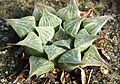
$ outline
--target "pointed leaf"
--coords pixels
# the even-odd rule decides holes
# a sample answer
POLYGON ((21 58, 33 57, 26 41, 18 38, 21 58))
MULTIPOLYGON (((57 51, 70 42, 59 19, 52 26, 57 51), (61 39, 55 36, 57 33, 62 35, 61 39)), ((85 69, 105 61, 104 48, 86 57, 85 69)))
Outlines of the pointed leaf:
POLYGON ((39 26, 49 26, 55 28, 61 24, 62 22, 62 20, 60 18, 53 14, 48 11, 49 10, 44 10, 43 12, 43 16, 41 18, 39 22, 39 26))
POLYGON ((69 39, 68 35, 67 35, 64 30, 60 25, 59 29, 55 34, 53 38, 53 41, 64 40, 69 39))
POLYGON ((81 54, 79 48, 75 48, 75 49, 70 50, 63 54, 58 61, 60 69, 61 68, 62 68, 67 71, 74 70, 77 66, 78 68, 78 66, 81 61, 81 54))
POLYGON ((83 22, 83 26, 91 35, 95 35, 100 31, 103 26, 107 21, 108 20, 112 17, 110 16, 100 16, 100 17, 86 18, 83 22))
POLYGON ((54 28, 50 27, 36 27, 36 29, 39 35, 39 37, 41 40, 43 44, 45 44, 53 38, 55 32, 54 28))
POLYGON ((25 47, 27 49, 27 53, 29 53, 31 55, 35 55, 36 56, 41 55, 42 52, 43 54, 43 47, 40 39, 34 32, 30 32, 25 39, 17 43, 16 45, 20 45, 25 47))
POLYGON ((81 24, 84 19, 85 18, 78 18, 74 19, 65 21, 63 25, 64 27, 65 32, 73 37, 75 37, 75 36, 78 32, 80 28, 81 24))
POLYGON ((66 20, 73 19, 79 17, 80 17, 80 13, 79 8, 78 8, 76 3, 75 0, 70 0, 70 1, 69 5, 64 8, 60 9, 57 13, 57 15, 61 18, 63 19, 61 20, 66 20))
POLYGON ((30 68, 29 77, 33 77, 31 76, 36 75, 37 77, 41 75, 42 74, 46 73, 50 71, 54 68, 54 64, 50 61, 47 60, 47 59, 40 57, 30 56, 29 60, 30 64, 30 68))
POLYGON ((65 49, 58 47, 54 45, 46 45, 44 48, 45 52, 47 53, 48 57, 49 60, 53 60, 66 51, 65 49))
POLYGON ((80 52, 78 48, 76 48, 71 50, 70 50, 65 53, 60 57, 59 62, 62 63, 79 63, 81 60, 81 56, 80 52))
POLYGON ((98 52, 96 47, 93 45, 92 44, 86 53, 85 51, 84 57, 82 59, 83 64, 79 66, 81 66, 83 68, 87 66, 107 66, 108 65, 101 57, 98 52))
POLYGON ((71 41, 71 39, 66 39, 68 40, 62 40, 56 41, 52 44, 54 45, 67 48, 68 49, 70 49, 71 41))
POLYGON ((79 31, 79 33, 75 36, 75 40, 74 45, 75 47, 79 47, 80 49, 80 51, 84 51, 86 49, 91 45, 92 45, 93 41, 95 40, 97 36, 90 35, 85 29, 83 29, 79 31))
POLYGON ((26 36, 29 32, 34 31, 35 27, 35 17, 33 16, 26 16, 28 17, 24 17, 20 19, 7 19, 8 22, 13 28, 19 36, 20 37, 22 38, 26 36))
POLYGON ((55 9, 49 6, 43 5, 45 4, 37 3, 36 2, 35 7, 33 12, 33 16, 35 16, 37 22, 38 21, 40 20, 40 16, 41 18, 43 14, 43 10, 47 9, 49 12, 55 14, 56 13, 55 9))

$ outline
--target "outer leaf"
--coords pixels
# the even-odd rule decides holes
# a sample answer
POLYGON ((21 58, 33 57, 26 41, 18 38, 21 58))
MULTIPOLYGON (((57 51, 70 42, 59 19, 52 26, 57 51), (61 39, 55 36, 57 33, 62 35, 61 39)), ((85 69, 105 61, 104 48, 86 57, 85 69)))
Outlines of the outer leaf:
POLYGON ((83 64, 80 66, 82 67, 85 68, 83 67, 90 66, 104 66, 108 65, 101 57, 98 52, 96 47, 93 45, 92 44, 86 53, 85 51, 84 57, 82 59, 83 64))
POLYGON ((16 45, 20 45, 25 47, 26 49, 27 47, 27 53, 30 53, 28 54, 37 56, 39 55, 40 56, 42 52, 43 54, 43 47, 40 39, 34 32, 30 32, 25 39, 17 43, 16 45))
POLYGON ((60 25, 59 29, 55 34, 53 38, 53 41, 64 40, 69 39, 68 35, 67 35, 64 30, 60 25))
POLYGON ((35 17, 33 16, 26 16, 28 17, 24 17, 20 19, 9 19, 7 20, 8 22, 13 28, 16 32, 21 38, 26 36, 29 32, 34 31, 35 27, 35 17))
POLYGON ((74 19, 65 21, 63 25, 66 33, 72 36, 72 37, 76 37, 75 36, 78 32, 80 28, 80 26, 82 22, 84 19, 85 18, 78 18, 74 19))
POLYGON ((78 68, 79 63, 80 65, 81 59, 81 54, 79 49, 77 48, 70 50, 63 54, 58 61, 59 65, 60 63, 59 67, 65 69, 67 71, 74 70, 77 66, 78 68))
POLYGON ((36 75, 37 77, 41 75, 42 74, 46 73, 50 71, 54 68, 54 64, 50 61, 47 60, 47 59, 40 57, 31 56, 29 59, 30 64, 30 68, 29 77, 33 77, 31 76, 36 75))
POLYGON ((95 35, 100 31, 103 26, 107 21, 108 20, 112 17, 110 16, 100 16, 100 17, 86 18, 83 22, 83 26, 91 35, 95 35))
POLYGON ((37 3, 36 2, 35 7, 33 12, 33 16, 35 16, 36 20, 39 21, 40 20, 40 16, 41 18, 43 14, 43 10, 47 9, 49 12, 55 14, 56 13, 55 9, 49 6, 43 5, 45 4, 37 3))
POLYGON ((75 36, 75 40, 74 45, 75 47, 79 47, 80 49, 80 51, 84 51, 86 49, 91 45, 92 45, 93 41, 95 40, 97 36, 90 35, 85 29, 83 29, 79 31, 79 33, 75 36))
POLYGON ((55 28, 61 24, 62 22, 62 20, 60 18, 53 14, 48 11, 49 10, 44 10, 43 12, 43 16, 41 18, 39 22, 39 26, 49 26, 55 28))
POLYGON ((56 41, 52 44, 54 45, 62 47, 69 49, 70 49, 71 41, 71 39, 66 39, 68 40, 62 40, 56 41))
POLYGON ((70 0, 70 4, 66 7, 61 9, 57 12, 57 15, 61 18, 63 19, 61 20, 66 20, 73 19, 79 17, 80 17, 80 13, 79 9, 76 4, 75 0, 70 0))
POLYGON ((49 41, 51 40, 54 35, 55 31, 52 27, 36 27, 36 29, 43 44, 45 44, 49 41))
POLYGON ((47 53, 48 57, 49 60, 53 60, 66 51, 65 49, 58 47, 54 45, 49 45, 51 46, 47 45, 44 47, 45 52, 47 53))

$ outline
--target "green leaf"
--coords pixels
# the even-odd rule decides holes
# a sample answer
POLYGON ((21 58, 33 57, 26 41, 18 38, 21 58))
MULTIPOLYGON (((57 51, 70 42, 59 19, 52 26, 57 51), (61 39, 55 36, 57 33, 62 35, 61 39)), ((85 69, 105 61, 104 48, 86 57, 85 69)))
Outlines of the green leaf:
POLYGON ((41 38, 42 44, 45 44, 53 38, 55 31, 53 27, 36 27, 36 29, 38 33, 40 40, 41 38))
POLYGON ((70 49, 71 41, 73 40, 70 39, 66 39, 68 40, 62 40, 56 41, 52 44, 54 45, 65 48, 70 49))
POLYGON ((62 20, 58 17, 55 15, 51 13, 47 10, 45 10, 44 9, 43 14, 39 22, 39 26, 49 26, 55 28, 59 26, 62 22, 62 20))
POLYGON ((80 51, 84 51, 86 49, 91 45, 92 45, 93 41, 98 37, 96 36, 91 35, 84 29, 80 30, 79 32, 75 37, 74 45, 75 47, 79 47, 80 49, 80 51))
POLYGON ((68 35, 67 35, 64 30, 60 25, 59 29, 55 34, 52 40, 54 41, 63 40, 69 39, 68 35))
POLYGON ((78 32, 80 28, 81 24, 84 19, 85 18, 75 18, 77 19, 68 20, 63 23, 63 27, 66 33, 72 36, 72 37, 76 37, 75 36, 78 32))
POLYGON ((78 8, 75 0, 70 0, 70 3, 68 4, 69 5, 64 8, 60 9, 57 13, 58 16, 63 20, 67 20, 76 18, 80 17, 80 13, 79 8, 78 8))
POLYGON ((40 56, 43 52, 43 47, 40 39, 34 32, 30 32, 25 39, 17 43, 16 45, 20 45, 25 47, 27 51, 27 53, 29 53, 31 55, 40 56))
POLYGON ((87 18, 84 20, 83 21, 83 25, 84 29, 85 29, 92 35, 96 35, 101 29, 104 25, 111 17, 112 16, 101 16, 99 17, 87 18))
POLYGON ((34 31, 35 29, 35 17, 33 16, 26 16, 28 17, 24 17, 20 19, 7 19, 8 22, 13 28, 19 36, 19 37, 23 38, 24 37, 30 32, 34 31))
POLYGON ((81 54, 79 48, 74 48, 76 49, 72 49, 63 54, 58 61, 59 67, 67 71, 69 71, 73 70, 77 67, 78 67, 81 61, 81 54))
POLYGON ((30 66, 30 68, 29 77, 33 77, 31 76, 36 75, 37 77, 52 70, 54 68, 54 64, 50 61, 47 60, 47 59, 40 57, 30 56, 29 60, 30 66))
POLYGON ((54 45, 47 45, 43 47, 45 48, 44 49, 47 55, 48 55, 48 59, 51 60, 55 60, 53 59, 58 58, 58 56, 59 56, 65 52, 66 50, 60 47, 58 47, 54 45))
POLYGON ((40 16, 41 18, 43 14, 43 10, 45 10, 45 9, 49 11, 51 13, 55 14, 56 13, 55 9, 49 6, 43 5, 45 4, 37 3, 36 2, 35 7, 33 12, 33 16, 35 16, 37 22, 38 21, 40 20, 40 16))
POLYGON ((101 57, 98 52, 96 47, 93 45, 91 45, 87 52, 86 51, 83 58, 82 59, 82 63, 84 64, 80 65, 82 68, 83 68, 87 66, 107 66, 108 65, 101 57))

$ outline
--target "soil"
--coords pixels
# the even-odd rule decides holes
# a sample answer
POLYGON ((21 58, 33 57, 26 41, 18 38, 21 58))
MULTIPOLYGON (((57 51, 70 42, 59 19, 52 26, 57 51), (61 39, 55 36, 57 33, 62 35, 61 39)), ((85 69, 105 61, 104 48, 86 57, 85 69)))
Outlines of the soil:
MULTIPOLYGON (((21 40, 12 28, 5 20, 5 19, 16 18, 20 18, 25 16, 32 15, 32 14, 34 7, 34 3, 41 0, 0 0, 0 84, 13 84, 13 82, 19 75, 23 76, 17 81, 17 84, 22 84, 23 81, 27 78, 29 70, 29 66, 28 57, 24 55, 23 51, 25 50, 23 48, 18 46, 16 47, 7 46, 8 43, 15 43, 21 40)), ((78 1, 78 5, 81 11, 86 11, 91 8, 94 8, 93 14, 92 14, 95 18, 95 16, 108 15, 112 15, 114 19, 107 22, 107 24, 103 27, 101 32, 97 35, 99 35, 98 40, 94 42, 98 48, 103 48, 103 51, 107 52, 103 54, 101 54, 109 63, 112 67, 107 70, 110 71, 106 74, 101 72, 100 67, 88 67, 84 68, 87 78, 87 80, 91 70, 93 70, 92 75, 91 73, 90 83, 88 84, 120 84, 120 23, 120 1, 118 0, 76 0, 78 1), (105 56, 109 56, 110 58, 108 61, 105 56), (111 40, 104 39, 107 38, 111 40)), ((37 78, 32 76, 31 80, 30 80, 25 83, 30 84, 61 84, 65 79, 65 84, 81 84, 81 79, 80 70, 76 69, 75 71, 71 72, 65 72, 60 69, 57 68, 52 71, 48 73, 44 74, 37 78), (62 77, 62 74, 64 74, 64 77, 62 77), (62 80, 59 78, 63 78, 62 80)), ((69 0, 46 0, 45 3, 53 7, 57 10, 67 5, 68 1, 69 0)))

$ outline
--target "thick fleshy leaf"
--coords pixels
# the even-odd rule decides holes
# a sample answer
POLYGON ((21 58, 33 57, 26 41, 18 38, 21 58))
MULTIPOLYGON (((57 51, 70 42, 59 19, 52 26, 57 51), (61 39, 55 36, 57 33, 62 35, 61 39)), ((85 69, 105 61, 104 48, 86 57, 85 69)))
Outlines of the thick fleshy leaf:
POLYGON ((31 76, 36 75, 37 77, 52 70, 54 68, 54 64, 50 61, 47 60, 47 59, 40 57, 30 56, 29 60, 30 66, 30 68, 29 77, 33 77, 31 76))
POLYGON ((45 4, 37 3, 36 2, 35 7, 33 12, 33 16, 35 16, 37 22, 38 21, 40 20, 40 16, 41 18, 43 14, 43 10, 47 9, 49 12, 55 14, 56 13, 55 9, 49 6, 43 5, 45 4))
POLYGON ((81 24, 84 19, 85 18, 75 18, 77 19, 68 20, 64 22, 63 27, 66 33, 72 36, 72 37, 76 37, 75 36, 78 32, 80 28, 81 24))
POLYGON ((34 32, 30 32, 25 39, 17 43, 16 45, 20 45, 25 47, 27 51, 27 53, 31 55, 40 56, 43 52, 43 47, 40 39, 34 32))
POLYGON ((80 49, 80 51, 84 51, 86 49, 91 45, 92 45, 93 41, 95 40, 97 36, 93 35, 91 35, 84 29, 80 30, 79 32, 75 37, 74 45, 75 47, 79 47, 80 49))
POLYGON ((75 49, 70 50, 63 54, 58 61, 59 67, 67 71, 69 71, 74 70, 77 66, 78 68, 79 63, 80 65, 81 59, 81 54, 79 48, 75 48, 75 49))
POLYGON ((21 36, 21 38, 26 36, 29 32, 31 32, 35 30, 35 17, 33 16, 26 16, 28 17, 24 17, 20 19, 7 19, 8 22, 13 28, 19 36, 20 38, 21 36))
POLYGON ((43 47, 45 48, 44 49, 47 55, 48 55, 48 59, 51 60, 55 60, 53 59, 57 58, 66 51, 66 50, 60 47, 58 47, 54 45, 47 45, 43 47))
POLYGON ((109 64, 105 62, 104 59, 102 59, 98 52, 96 47, 93 45, 91 45, 87 52, 86 51, 83 58, 82 59, 82 63, 84 64, 80 65, 82 68, 83 68, 87 66, 106 66, 109 64))
POLYGON ((38 33, 40 40, 41 38, 42 44, 45 44, 53 38, 55 31, 53 27, 36 27, 36 29, 38 33))
POLYGON ((55 34, 52 40, 55 41, 64 40, 69 39, 68 35, 67 35, 64 30, 60 25, 59 29, 55 34))
POLYGON ((52 44, 54 45, 65 48, 70 49, 71 41, 73 40, 70 39, 66 39, 68 40, 62 40, 56 41, 52 44))
POLYGON ((80 13, 79 8, 78 8, 75 0, 70 0, 70 3, 68 4, 69 5, 64 8, 60 9, 57 13, 57 15, 61 18, 63 19, 61 20, 66 20, 73 19, 79 17, 80 17, 80 13))
POLYGON ((96 35, 101 29, 106 22, 111 18, 113 17, 110 16, 101 16, 99 17, 87 18, 84 20, 83 21, 83 27, 92 35, 96 35))
POLYGON ((62 20, 58 17, 55 15, 51 13, 47 10, 45 10, 44 9, 43 14, 39 22, 39 26, 49 26, 55 28, 61 24, 62 22, 62 20))

